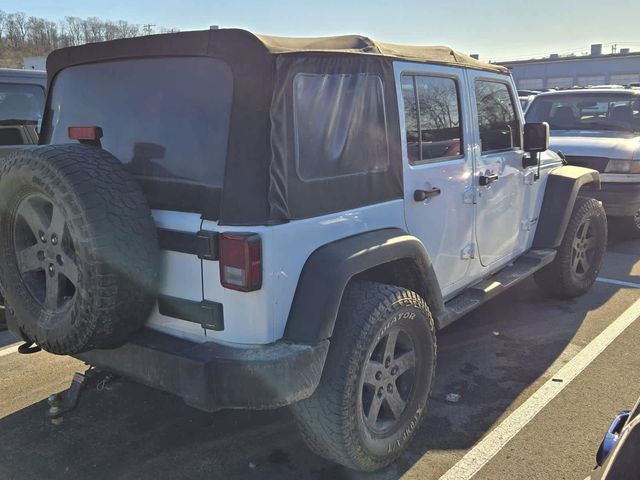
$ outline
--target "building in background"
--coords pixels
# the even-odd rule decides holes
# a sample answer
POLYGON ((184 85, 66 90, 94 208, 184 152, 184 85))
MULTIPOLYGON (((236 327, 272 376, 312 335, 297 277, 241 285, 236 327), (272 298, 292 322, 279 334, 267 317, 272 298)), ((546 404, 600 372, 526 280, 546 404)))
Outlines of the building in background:
POLYGON ((640 82, 640 52, 631 52, 627 49, 621 49, 617 54, 602 54, 602 44, 591 45, 591 54, 582 56, 560 56, 552 53, 548 58, 506 62, 499 62, 510 69, 518 88, 522 90, 540 90, 548 88, 567 88, 575 86, 606 85, 627 85, 633 82, 640 82))
POLYGON ((42 71, 46 70, 46 56, 29 56, 27 57, 23 57, 23 69, 30 70, 42 70, 42 71))

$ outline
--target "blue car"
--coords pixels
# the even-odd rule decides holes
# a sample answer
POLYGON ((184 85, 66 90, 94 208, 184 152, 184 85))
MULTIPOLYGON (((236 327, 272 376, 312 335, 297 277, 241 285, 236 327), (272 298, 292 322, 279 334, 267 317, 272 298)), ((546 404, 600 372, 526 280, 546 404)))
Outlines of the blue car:
POLYGON ((587 480, 628 480, 640 478, 640 399, 632 411, 621 411, 612 422, 596 454, 597 467, 587 480))

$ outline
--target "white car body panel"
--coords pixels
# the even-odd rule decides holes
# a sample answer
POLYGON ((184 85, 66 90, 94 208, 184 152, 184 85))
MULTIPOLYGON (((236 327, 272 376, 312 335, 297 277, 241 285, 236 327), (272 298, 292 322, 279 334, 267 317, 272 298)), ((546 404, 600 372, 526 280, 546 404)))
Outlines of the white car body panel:
POLYGON ((550 148, 555 151, 562 151, 565 155, 586 156, 597 156, 618 159, 640 159, 640 136, 636 136, 628 134, 609 131, 571 131, 567 132, 563 131, 553 130, 551 133, 551 144, 550 148))
POLYGON ((156 212, 155 218, 159 227, 195 232, 201 229, 216 232, 252 232, 260 235, 262 241, 263 281, 261 290, 250 292, 240 292, 224 288, 220 282, 218 261, 200 260, 196 256, 164 251, 163 278, 176 277, 170 282, 163 280, 161 294, 201 301, 206 300, 222 303, 224 311, 224 331, 205 330, 195 323, 160 315, 156 310, 147 323, 150 328, 197 342, 215 341, 223 343, 246 344, 268 344, 282 338, 301 271, 308 257, 318 248, 328 243, 357 234, 385 228, 399 228, 406 231, 402 199, 309 219, 299 220, 273 226, 237 227, 220 226, 214 221, 201 221, 197 215, 197 228, 195 219, 181 223, 176 219, 187 214, 176 212, 156 212), (186 262, 180 266, 177 255, 186 262), (177 294, 190 291, 190 295, 177 294))

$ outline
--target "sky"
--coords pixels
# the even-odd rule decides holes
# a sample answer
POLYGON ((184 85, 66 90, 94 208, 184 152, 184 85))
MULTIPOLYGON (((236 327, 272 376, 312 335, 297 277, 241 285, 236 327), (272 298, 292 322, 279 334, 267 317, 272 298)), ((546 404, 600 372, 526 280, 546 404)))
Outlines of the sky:
POLYGON ((381 41, 411 44, 443 44, 467 53, 479 53, 482 59, 496 61, 547 56, 551 53, 587 52, 591 43, 603 43, 605 52, 611 52, 612 44, 640 51, 640 0, 539 0, 526 2, 513 0, 446 1, 422 0, 370 0, 366 1, 330 0, 303 1, 299 0, 260 1, 256 0, 107 0, 50 0, 44 1, 26 0, 16 1, 0 0, 0 9, 7 12, 22 11, 30 15, 56 20, 66 16, 95 17, 188 30, 207 29, 211 24, 225 28, 244 28, 258 33, 287 36, 318 36, 342 34, 362 34, 381 41))

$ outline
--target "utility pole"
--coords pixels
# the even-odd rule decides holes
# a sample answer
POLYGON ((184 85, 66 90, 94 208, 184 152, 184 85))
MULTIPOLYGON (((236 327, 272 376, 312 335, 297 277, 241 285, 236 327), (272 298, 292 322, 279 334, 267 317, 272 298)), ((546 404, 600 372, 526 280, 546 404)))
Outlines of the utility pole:
POLYGON ((156 26, 155 24, 147 24, 143 25, 143 30, 145 34, 146 35, 151 35, 152 31, 152 28, 156 26))
POLYGON ((617 44, 612 44, 612 54, 616 54, 617 52, 617 44))

